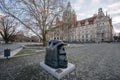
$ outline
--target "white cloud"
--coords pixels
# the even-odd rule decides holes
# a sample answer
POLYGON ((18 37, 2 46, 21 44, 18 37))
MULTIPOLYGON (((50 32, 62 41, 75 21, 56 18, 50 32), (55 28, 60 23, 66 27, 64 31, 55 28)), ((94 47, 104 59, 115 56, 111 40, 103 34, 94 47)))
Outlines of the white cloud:
POLYGON ((115 11, 120 9, 120 1, 115 3, 114 3, 110 5, 108 5, 107 10, 110 11, 115 11))
POLYGON ((85 16, 85 13, 80 13, 77 15, 81 16, 85 16))
POLYGON ((85 14, 86 13, 82 13, 78 12, 77 15, 77 20, 80 20, 84 18, 85 14))
POLYGON ((81 6, 84 2, 84 0, 75 0, 74 5, 73 3, 73 7, 75 10, 76 11, 81 10, 79 9, 83 6, 81 6))
POLYGON ((113 24, 120 23, 120 16, 117 16, 112 18, 113 24))
POLYGON ((92 0, 92 5, 96 5, 101 2, 99 1, 101 0, 92 0))
POLYGON ((2 13, 0 13, 0 16, 6 16, 2 13))
POLYGON ((113 3, 107 6, 105 10, 106 12, 107 10, 108 14, 110 14, 113 20, 113 24, 120 23, 120 0, 119 2, 113 3))
POLYGON ((120 31, 120 23, 115 24, 113 25, 114 27, 113 26, 114 32, 119 33, 120 31))
POLYGON ((113 28, 115 33, 120 33, 120 27, 118 27, 114 26, 113 28))
POLYGON ((115 10, 117 11, 108 11, 112 14, 116 14, 120 13, 120 10, 115 10))

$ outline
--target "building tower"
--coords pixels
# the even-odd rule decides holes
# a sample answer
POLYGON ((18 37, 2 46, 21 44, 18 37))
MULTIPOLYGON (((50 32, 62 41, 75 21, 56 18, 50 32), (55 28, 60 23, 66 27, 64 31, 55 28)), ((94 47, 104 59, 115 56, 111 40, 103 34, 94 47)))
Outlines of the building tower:
POLYGON ((71 28, 76 27, 76 22, 77 22, 76 18, 76 14, 73 8, 72 7, 70 2, 68 2, 67 6, 63 13, 62 19, 63 21, 63 27, 65 32, 66 30, 65 34, 66 32, 65 37, 66 35, 65 40, 69 41, 70 40, 71 28))
POLYGON ((111 41, 112 37, 112 33, 111 35, 112 31, 112 26, 111 23, 112 25, 111 21, 112 23, 111 19, 112 20, 109 16, 108 17, 106 13, 106 16, 102 10, 102 8, 99 8, 98 10, 98 14, 96 19, 96 23, 97 27, 95 28, 97 28, 96 33, 96 42, 105 42, 103 41, 107 42, 105 41, 111 41))
POLYGON ((67 6, 63 13, 63 17, 62 17, 64 24, 74 25, 76 22, 76 14, 72 7, 70 2, 68 2, 67 6))

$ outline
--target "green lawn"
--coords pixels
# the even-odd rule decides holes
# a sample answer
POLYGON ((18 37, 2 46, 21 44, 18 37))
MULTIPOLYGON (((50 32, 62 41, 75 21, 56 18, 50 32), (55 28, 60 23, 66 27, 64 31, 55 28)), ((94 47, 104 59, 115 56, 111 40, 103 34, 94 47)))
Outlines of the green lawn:
POLYGON ((22 49, 17 55, 30 54, 36 53, 35 52, 35 50, 31 49, 22 49))
POLYGON ((29 54, 42 53, 46 51, 42 51, 36 52, 36 50, 34 49, 22 49, 21 51, 16 54, 17 55, 25 55, 29 54))

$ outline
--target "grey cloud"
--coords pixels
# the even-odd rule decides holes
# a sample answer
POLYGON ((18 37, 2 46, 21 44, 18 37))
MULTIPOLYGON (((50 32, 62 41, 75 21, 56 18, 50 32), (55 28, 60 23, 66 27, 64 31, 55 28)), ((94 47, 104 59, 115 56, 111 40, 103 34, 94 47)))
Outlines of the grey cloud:
POLYGON ((117 14, 111 14, 112 18, 113 17, 119 16, 120 18, 120 13, 115 13, 117 14))

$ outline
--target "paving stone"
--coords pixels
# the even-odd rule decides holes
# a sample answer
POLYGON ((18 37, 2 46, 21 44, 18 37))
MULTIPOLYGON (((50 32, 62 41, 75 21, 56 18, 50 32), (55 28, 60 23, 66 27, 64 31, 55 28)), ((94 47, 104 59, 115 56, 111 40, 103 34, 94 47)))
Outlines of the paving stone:
MULTIPOLYGON (((82 44, 82 46, 79 46, 77 43, 77 47, 72 47, 74 48, 68 47, 66 47, 67 57, 69 62, 75 64, 76 66, 76 70, 77 76, 76 76, 73 74, 70 75, 68 79, 66 77, 62 80, 120 80, 120 47, 120 43, 102 43, 100 44, 82 44)), ((0 61, 0 80, 51 80, 46 78, 48 74, 44 70, 40 68, 39 63, 44 60, 45 53, 40 54, 30 55, 18 57, 9 59, 10 60, 2 59, 0 61)), ((54 80, 54 78, 50 78, 53 80, 54 80)))

